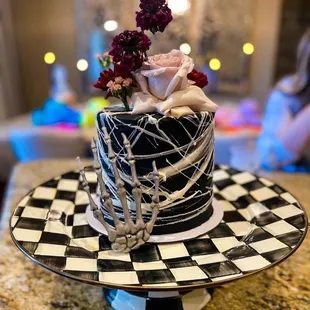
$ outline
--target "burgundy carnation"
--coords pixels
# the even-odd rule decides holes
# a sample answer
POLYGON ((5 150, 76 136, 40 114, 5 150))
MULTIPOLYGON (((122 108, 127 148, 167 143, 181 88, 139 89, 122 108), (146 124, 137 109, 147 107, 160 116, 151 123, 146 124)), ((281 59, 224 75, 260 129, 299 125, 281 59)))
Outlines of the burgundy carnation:
POLYGON ((107 96, 107 97, 111 96, 111 94, 109 90, 108 84, 110 81, 114 81, 116 77, 121 77, 124 79, 128 78, 131 75, 129 70, 127 66, 119 65, 120 64, 115 64, 114 66, 114 70, 110 69, 109 70, 105 70, 101 72, 97 82, 94 86, 96 88, 101 89, 104 91, 108 91, 107 96))
POLYGON ((208 80, 207 76, 205 74, 194 69, 192 72, 187 75, 187 78, 190 80, 195 82, 195 84, 193 85, 199 86, 197 87, 204 88, 209 83, 208 80))
POLYGON ((158 31, 163 32, 167 26, 173 19, 171 12, 171 10, 168 6, 165 0, 141 0, 140 6, 141 10, 140 12, 136 12, 136 17, 137 27, 140 27, 142 31, 146 30, 150 30, 153 34, 158 31))
POLYGON ((142 32, 134 31, 129 31, 127 30, 113 38, 112 49, 109 53, 109 55, 113 56, 113 63, 119 63, 126 66, 131 70, 136 70, 140 68, 145 58, 146 52, 151 47, 151 42, 149 38, 142 32))

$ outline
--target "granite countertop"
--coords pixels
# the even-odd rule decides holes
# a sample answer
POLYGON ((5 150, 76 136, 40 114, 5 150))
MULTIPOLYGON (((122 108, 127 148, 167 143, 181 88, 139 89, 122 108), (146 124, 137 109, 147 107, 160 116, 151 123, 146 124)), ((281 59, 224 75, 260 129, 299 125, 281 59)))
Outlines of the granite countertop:
MULTIPOLYGON (((18 201, 34 187, 47 180, 57 175, 76 168, 75 160, 35 162, 16 166, 10 181, 5 202, 5 209, 2 219, 2 233, 0 230, 0 309, 34 310, 55 309, 90 309, 94 310, 110 309, 102 296, 102 292, 100 288, 77 282, 64 278, 37 266, 24 256, 15 246, 11 240, 8 228, 8 220, 18 201)), ((211 301, 206 309, 210 310, 228 309, 232 310, 249 309, 290 309, 297 310, 310 309, 310 236, 308 235, 299 250, 286 261, 272 269, 267 270, 258 274, 223 286, 215 290, 211 301)), ((276 173, 268 176, 291 192, 297 198, 310 213, 310 176, 306 175, 276 173)))

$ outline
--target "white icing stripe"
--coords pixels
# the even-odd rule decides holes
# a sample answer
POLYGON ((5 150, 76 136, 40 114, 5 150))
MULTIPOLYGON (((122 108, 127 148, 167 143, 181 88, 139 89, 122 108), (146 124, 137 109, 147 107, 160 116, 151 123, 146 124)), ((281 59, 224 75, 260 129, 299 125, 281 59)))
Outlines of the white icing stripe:
MULTIPOLYGON (((139 120, 138 125, 127 124, 109 114, 105 114, 104 122, 111 128, 110 136, 117 141, 120 151, 117 155, 119 160, 123 162, 128 162, 124 157, 124 153, 123 147, 115 136, 115 132, 118 128, 117 124, 131 127, 133 130, 132 134, 128 137, 133 145, 138 142, 141 135, 145 135, 156 144, 156 140, 164 141, 172 146, 173 150, 167 152, 167 154, 177 153, 183 158, 178 162, 171 164, 167 161, 167 166, 163 168, 159 169, 161 183, 168 178, 184 171, 191 167, 194 167, 194 173, 188 180, 185 186, 177 191, 170 193, 160 184, 160 195, 166 198, 160 205, 160 209, 170 208, 186 201, 194 197, 204 195, 210 195, 212 188, 208 189, 207 193, 202 193, 198 190, 189 197, 185 197, 186 193, 198 180, 203 175, 211 177, 211 171, 205 171, 209 166, 213 166, 212 157, 214 146, 214 128, 213 123, 207 121, 209 112, 201 113, 201 119, 194 115, 183 117, 199 127, 193 138, 183 125, 185 132, 189 135, 191 142, 185 146, 179 147, 159 128, 159 123, 164 117, 157 119, 150 115, 145 115, 139 120), (150 122, 157 127, 158 134, 152 133, 145 129, 150 122)), ((117 193, 116 186, 113 181, 103 169, 103 175, 106 185, 114 196, 117 197, 117 193)), ((98 148, 100 157, 109 168, 110 164, 101 144, 104 139, 98 139, 98 148)), ((135 210, 135 205, 133 197, 131 193, 127 193, 128 206, 131 210, 135 210)), ((141 184, 141 190, 151 196, 154 192, 154 188, 141 184)), ((129 184, 132 184, 131 176, 120 170, 120 175, 123 180, 129 184)), ((139 176, 139 180, 143 181, 151 179, 149 174, 144 176, 139 176)), ((144 211, 151 211, 149 205, 144 202, 142 205, 144 211)), ((159 153, 157 154, 151 154, 152 158, 165 155, 165 153, 159 153)), ((137 160, 140 158, 148 158, 145 155, 141 156, 134 154, 137 160)), ((98 133, 102 138, 103 134, 101 129, 98 127, 98 133)), ((113 202, 117 205, 116 201, 113 202)))

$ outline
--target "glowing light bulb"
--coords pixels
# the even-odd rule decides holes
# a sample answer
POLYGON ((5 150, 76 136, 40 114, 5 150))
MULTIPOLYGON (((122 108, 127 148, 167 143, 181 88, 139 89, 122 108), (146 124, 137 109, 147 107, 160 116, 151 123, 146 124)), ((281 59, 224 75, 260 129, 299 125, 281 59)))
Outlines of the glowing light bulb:
POLYGON ((245 43, 243 46, 243 51, 246 55, 250 55, 253 54, 255 49, 253 44, 251 43, 245 43))
POLYGON ((117 21, 113 20, 109 20, 105 22, 103 27, 104 27, 105 30, 111 32, 111 31, 115 31, 118 27, 118 25, 117 21))
POLYGON ((179 48, 184 54, 189 55, 191 52, 191 47, 188 43, 185 43, 181 44, 179 48))
POLYGON ((55 54, 51 52, 47 52, 44 57, 44 60, 46 64, 53 64, 55 62, 56 58, 55 54))
POLYGON ((212 70, 215 71, 219 70, 221 67, 221 63, 219 59, 215 58, 214 58, 210 60, 209 65, 212 70))
POLYGON ((86 71, 88 68, 88 62, 84 59, 80 59, 79 61, 78 59, 77 65, 77 69, 80 71, 86 71))
POLYGON ((190 5, 189 1, 187 0, 168 0, 168 5, 169 7, 172 11, 172 13, 180 15, 183 14, 189 9, 190 5))

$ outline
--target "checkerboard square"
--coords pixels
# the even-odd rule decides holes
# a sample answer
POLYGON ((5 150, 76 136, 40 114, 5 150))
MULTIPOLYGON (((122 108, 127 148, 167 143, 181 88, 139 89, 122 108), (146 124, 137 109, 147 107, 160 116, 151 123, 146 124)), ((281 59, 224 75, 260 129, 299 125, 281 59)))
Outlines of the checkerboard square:
POLYGON ((75 213, 74 216, 73 225, 75 226, 88 225, 88 223, 86 219, 86 214, 84 213, 75 213))
POLYGON ((27 207, 29 206, 25 207, 23 212, 22 216, 27 218, 42 219, 46 219, 49 212, 49 210, 47 209, 43 209, 32 207, 27 207))
POLYGON ((19 208, 15 209, 14 214, 14 216, 19 217, 21 216, 24 210, 24 207, 17 207, 19 208))
POLYGON ((37 199, 32 197, 28 200, 27 205, 28 206, 34 207, 38 208, 49 209, 53 201, 54 200, 41 199, 37 199))
POLYGON ((175 268, 171 269, 171 271, 176 281, 184 281, 205 279, 209 277, 197 266, 191 266, 193 267, 175 268))
POLYGON ((118 260, 126 262, 131 262, 131 259, 129 253, 126 253, 116 252, 112 250, 105 250, 107 251, 102 251, 98 252, 98 259, 114 260, 118 260))
POLYGON ((98 232, 97 232, 86 223, 85 225, 75 226, 73 226, 72 231, 72 235, 74 239, 77 238, 95 237, 99 235, 98 232))
POLYGON ((307 225, 305 217, 306 216, 302 215, 303 214, 295 216, 285 219, 285 221, 297 228, 300 229, 305 228, 307 225))
POLYGON ((76 205, 75 208, 74 213, 77 214, 84 213, 85 215, 86 211, 87 208, 89 204, 89 202, 88 204, 76 205))
POLYGON ((247 208, 243 209, 239 209, 238 211, 247 221, 251 221, 255 218, 259 217, 263 214, 270 213, 269 208, 268 210, 265 206, 258 202, 257 202, 248 206, 247 208))
POLYGON ((218 201, 218 205, 223 208, 224 211, 235 211, 236 209, 232 204, 232 203, 225 200, 220 200, 222 201, 218 201))
POLYGON ((235 237, 225 237, 223 238, 218 238, 212 239, 213 242, 217 248, 221 253, 226 251, 232 248, 237 246, 242 245, 242 243, 238 241, 235 237))
POLYGON ((273 236, 261 228, 257 228, 249 234, 243 241, 247 244, 254 242, 255 242, 267 239, 274 237, 273 236))
POLYGON ((58 190, 67 191, 76 192, 78 188, 79 184, 79 182, 78 180, 66 179, 62 179, 60 180, 59 180, 57 188, 58 190))
POLYGON ((134 271, 129 271, 127 272, 99 272, 99 281, 105 283, 121 285, 138 285, 139 283, 138 276, 137 278, 137 273, 134 271))
POLYGON ((240 271, 232 262, 228 261, 224 261, 224 262, 213 263, 204 265, 201 265, 200 268, 211 278, 225 276, 234 274, 238 274, 242 273, 240 271))
POLYGON ((57 245, 49 244, 39 243, 37 248, 34 254, 36 255, 51 256, 65 256, 65 254, 66 246, 62 245, 57 245))
POLYGON ((248 194, 248 192, 240 185, 236 184, 227 187, 221 191, 221 195, 226 199, 229 201, 234 201, 238 199, 240 197, 248 194))
POLYGON ((42 233, 41 231, 35 230, 23 229, 19 228, 15 228, 13 231, 13 235, 16 240, 18 241, 37 242, 40 240, 42 233))
POLYGON ((287 193, 282 193, 280 196, 289 203, 292 204, 297 202, 296 200, 291 194, 286 192, 287 193))
POLYGON ((106 260, 98 259, 97 262, 97 268, 99 272, 107 272, 130 271, 134 271, 134 268, 132 263, 131 262, 127 262, 116 260, 106 260))
POLYGON ((41 185, 41 186, 46 187, 57 188, 57 187, 59 180, 60 179, 53 179, 51 180, 50 180, 41 185))
POLYGON ((243 209, 248 207, 249 205, 257 203, 253 197, 249 195, 246 195, 239 198, 235 201, 230 202, 238 209, 243 209))
POLYGON ((259 269, 266 267, 271 264, 266 260, 266 259, 259 255, 255 256, 239 259, 233 261, 234 264, 243 272, 247 272, 259 269))
POLYGON ((284 206, 289 205, 289 203, 285 200, 279 196, 266 200, 263 202, 264 206, 271 210, 274 209, 284 206))
POLYGON ((97 258, 97 253, 95 252, 89 251, 86 249, 79 247, 68 246, 66 247, 65 256, 68 257, 85 258, 97 258))
POLYGON ((220 253, 215 253, 217 254, 201 255, 197 256, 193 256, 192 259, 196 261, 198 265, 203 265, 207 264, 220 262, 224 261, 228 260, 227 259, 224 255, 220 253))
POLYGON ((12 228, 14 228, 16 224, 19 219, 19 217, 17 216, 12 216, 10 224, 12 228))
POLYGON ((226 257, 231 260, 238 259, 246 257, 255 256, 258 254, 254 249, 249 246, 245 244, 237 247, 235 247, 223 253, 225 256, 226 257))
POLYGON ((175 280, 173 275, 171 271, 167 269, 163 269, 165 270, 144 270, 136 271, 139 281, 142 285, 146 284, 159 283, 165 283, 174 282, 175 280))
POLYGON ((246 190, 250 192, 250 191, 254 191, 262 188, 265 188, 264 184, 263 184, 259 181, 255 180, 255 181, 250 182, 242 185, 246 190))
POLYGON ((169 269, 174 268, 188 267, 193 266, 197 266, 197 265, 196 261, 192 260, 192 258, 190 257, 180 257, 182 258, 177 258, 165 260, 163 261, 165 264, 169 269))
POLYGON ((278 261, 283 258, 292 250, 288 247, 280 249, 274 251, 263 253, 260 255, 269 261, 271 263, 273 263, 278 261))
POLYGON ((257 178, 248 172, 242 172, 237 174, 236 174, 231 177, 232 180, 239 184, 245 184, 253 181, 257 178))
POLYGON ((70 247, 71 246, 81 247, 88 250, 89 251, 99 251, 99 236, 94 236, 96 237, 85 237, 73 239, 71 239, 70 243, 70 247))
POLYGON ((85 271, 97 271, 97 260, 95 259, 88 259, 76 258, 68 257, 66 263, 65 270, 85 271))
POLYGON ((170 244, 158 244, 158 248, 162 259, 169 259, 173 258, 184 257, 189 256, 189 254, 186 247, 183 243, 172 243, 170 244))
POLYGON ((232 222, 240 222, 245 220, 243 216, 236 210, 237 211, 226 211, 224 214, 223 221, 227 223, 232 222))
POLYGON ((269 188, 265 187, 258 189, 250 192, 251 196, 253 196, 256 200, 260 202, 271 198, 279 196, 278 195, 278 194, 269 188))
POLYGON ((273 191, 280 195, 281 194, 286 192, 284 189, 277 185, 274 185, 270 187, 273 191))
POLYGON ((160 261, 154 261, 156 262, 139 263, 135 262, 134 261, 133 266, 136 271, 147 270, 160 270, 167 269, 167 267, 164 262, 160 261))
POLYGON ((268 187, 272 186, 273 185, 275 184, 269 180, 268 180, 264 178, 259 178, 260 183, 261 182, 268 187))
POLYGON ((32 230, 36 230, 43 231, 46 224, 46 221, 42 219, 25 218, 21 217, 22 218, 19 218, 18 222, 16 225, 16 227, 26 229, 32 230))
POLYGON ((208 254, 216 253, 218 252, 217 249, 213 243, 210 239, 195 239, 193 240, 185 241, 184 244, 190 256, 208 254))
POLYGON ((233 232, 226 224, 222 223, 217 226, 217 227, 210 231, 208 235, 209 235, 210 238, 216 238, 227 237, 234 236, 234 234, 233 232))
POLYGON ((220 181, 226 179, 228 179, 230 177, 228 173, 222 170, 216 170, 215 172, 214 170, 213 177, 213 181, 215 182, 220 181))
POLYGON ((287 247, 288 246, 275 238, 269 238, 271 239, 266 239, 261 241, 255 242, 250 244, 251 247, 255 249, 258 253, 264 253, 273 251, 279 249, 287 247))
POLYGON ((93 272, 75 271, 68 270, 64 273, 80 278, 93 281, 99 281, 99 273, 97 272, 93 272))
MULTIPOLYGON (((78 190, 76 193, 75 201, 75 205, 80 205, 89 204, 89 200, 87 194, 84 190, 78 190)), ((93 196, 94 199, 97 197, 93 196)))
POLYGON ((277 235, 277 239, 286 244, 292 247, 296 246, 300 240, 302 236, 302 233, 298 230, 292 232, 278 236, 277 235))
POLYGON ((273 213, 279 217, 283 219, 284 219, 297 215, 302 214, 303 212, 301 209, 296 207, 297 206, 292 205, 289 205, 285 206, 272 210, 273 213))
POLYGON ((76 197, 76 192, 68 191, 57 190, 57 192, 55 196, 55 199, 66 200, 68 200, 74 202, 76 197))
POLYGON ((232 185, 235 185, 235 183, 232 179, 228 178, 226 179, 225 179, 214 182, 218 189, 221 191, 225 188, 232 185))
POLYGON ((19 207, 23 207, 26 206, 30 198, 30 196, 28 195, 24 197, 18 204, 19 207))
POLYGON ((34 257, 35 259, 43 264, 53 268, 57 270, 63 270, 66 264, 66 257, 54 256, 47 256, 35 255, 34 257))
POLYGON ((267 225, 278 221, 281 220, 280 218, 275 215, 271 212, 268 212, 261 214, 257 216, 251 221, 252 223, 257 225, 258 226, 265 226, 267 225))
POLYGON ((59 233, 61 231, 66 232, 67 227, 64 226, 61 222, 57 221, 47 221, 45 226, 44 229, 45 232, 55 233, 59 233))
POLYGON ((28 242, 20 241, 19 243, 23 249, 27 251, 27 253, 31 254, 32 255, 33 255, 38 245, 38 243, 36 242, 28 242))
POLYGON ((297 230, 296 228, 285 221, 283 220, 279 221, 278 221, 265 226, 264 225, 264 230, 268 231, 271 234, 275 236, 284 234, 292 232, 297 230))
POLYGON ((77 171, 73 171, 66 173, 61 176, 62 177, 60 178, 67 179, 79 180, 80 176, 80 173, 77 171))
POLYGON ((64 245, 68 245, 70 241, 70 239, 65 233, 65 231, 64 230, 64 234, 58 233, 52 233, 43 231, 40 241, 41 243, 54 244, 64 245))
POLYGON ((75 206, 72 201, 55 199, 52 203, 50 209, 51 210, 55 210, 63 212, 67 215, 73 215, 74 213, 75 206))
POLYGON ((256 225, 254 225, 248 222, 244 221, 238 221, 240 222, 235 222, 227 223, 227 226, 234 232, 235 236, 243 236, 247 235, 256 228, 256 225))
POLYGON ((34 191, 32 195, 33 198, 40 199, 53 200, 55 197, 57 190, 55 188, 51 188, 39 186, 34 191))

